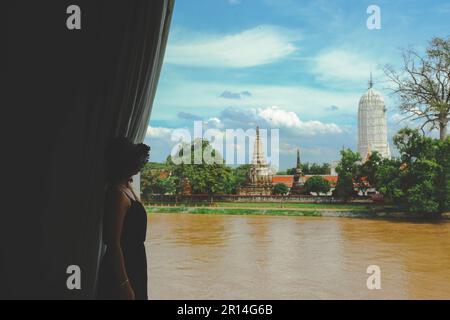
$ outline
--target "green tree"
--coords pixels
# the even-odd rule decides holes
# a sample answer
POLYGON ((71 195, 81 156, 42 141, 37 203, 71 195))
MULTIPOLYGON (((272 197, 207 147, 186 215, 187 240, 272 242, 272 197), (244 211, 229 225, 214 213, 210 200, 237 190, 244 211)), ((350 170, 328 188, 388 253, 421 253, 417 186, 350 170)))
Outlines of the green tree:
POLYGON ((294 175, 296 170, 296 168, 289 168, 291 169, 287 169, 286 172, 287 175, 294 175))
POLYGON ((142 170, 140 179, 141 185, 141 190, 142 196, 144 200, 148 200, 148 196, 152 194, 153 194, 153 187, 155 183, 157 176, 152 170, 151 166, 147 163, 142 170))
POLYGON ((327 194, 330 190, 330 185, 329 181, 320 176, 314 176, 310 178, 305 182, 305 189, 306 193, 310 194, 311 192, 316 193, 319 195, 322 193, 327 194))
POLYGON ((441 213, 450 210, 450 137, 443 141, 437 140, 421 135, 418 130, 406 129, 401 129, 394 138, 394 143, 400 153, 400 159, 395 159, 391 160, 385 159, 380 162, 375 174, 375 186, 386 198, 403 207, 409 212, 427 214, 441 213))
POLYGON ((444 141, 440 142, 438 147, 436 159, 439 166, 437 177, 437 195, 439 203, 439 212, 450 212, 450 137, 444 141))
POLYGON ((380 163, 375 173, 374 187, 384 196, 386 200, 401 203, 404 196, 404 192, 402 186, 402 175, 404 174, 402 171, 402 164, 400 160, 396 159, 383 159, 380 163))
MULTIPOLYGON (((315 163, 311 163, 305 162, 307 163, 302 163, 301 166, 302 172, 306 175, 329 175, 331 172, 331 167, 329 163, 319 164, 315 163)), ((296 168, 291 168, 286 171, 287 176, 288 175, 294 175, 296 170, 296 168)))
POLYGON ((335 190, 335 195, 339 198, 341 198, 347 201, 349 200, 356 195, 355 189, 354 188, 353 179, 351 175, 347 174, 343 174, 339 175, 335 190))
POLYGON ((237 189, 237 188, 242 186, 246 183, 247 179, 247 174, 250 168, 250 164, 244 164, 246 165, 241 165, 233 169, 232 168, 231 181, 231 188, 230 188, 232 193, 236 193, 237 189))
POLYGON ((147 163, 141 172, 141 189, 144 199, 148 199, 148 196, 155 194, 174 194, 176 190, 176 183, 174 178, 170 177, 170 173, 168 169, 165 164, 147 163))
POLYGON ((163 178, 157 177, 152 188, 153 193, 156 194, 174 194, 176 191, 176 181, 173 177, 163 178))
POLYGON ((289 192, 289 187, 288 187, 283 183, 277 183, 273 188, 273 194, 278 195, 287 195, 289 192))
POLYGON ((375 177, 377 169, 382 161, 383 160, 380 154, 376 151, 370 155, 366 162, 365 162, 360 166, 358 171, 358 175, 360 178, 364 178, 369 184, 370 185, 374 185, 375 183, 375 177))
POLYGON ((183 178, 189 178, 193 194, 208 194, 212 202, 214 194, 227 193, 231 193, 232 187, 232 177, 231 168, 226 166, 223 159, 218 151, 213 149, 211 144, 206 140, 196 140, 189 145, 183 144, 178 151, 178 160, 184 158, 184 162, 177 165, 169 155, 167 163, 171 170, 177 186, 177 192, 181 192, 183 178), (216 159, 213 163, 209 163, 204 156, 201 156, 201 162, 195 165, 195 155, 198 151, 201 155, 210 155, 216 159), (182 153, 186 150, 190 151, 187 155, 182 153))
POLYGON ((330 164, 326 163, 322 164, 312 163, 310 166, 307 174, 314 175, 327 175, 331 173, 331 169, 330 164))
POLYGON ((375 185, 375 176, 382 159, 381 155, 375 151, 368 158, 365 162, 357 166, 356 173, 354 177, 355 182, 359 190, 364 194, 370 187, 375 185))
POLYGON ((408 171, 408 177, 414 179, 414 182, 411 187, 405 190, 405 204, 408 209, 408 211, 416 213, 439 213, 439 200, 437 197, 435 182, 437 177, 438 169, 438 164, 431 160, 418 159, 408 171))
POLYGON ((335 192, 337 197, 347 200, 355 196, 354 180, 357 176, 359 171, 359 167, 358 163, 361 161, 361 157, 358 153, 354 153, 351 149, 341 150, 341 160, 336 169, 337 174, 338 172, 338 180, 335 192))
POLYGON ((404 164, 410 165, 417 159, 434 159, 436 155, 436 146, 434 140, 421 134, 417 129, 404 128, 399 131, 393 138, 394 144, 400 153, 401 159, 404 164))

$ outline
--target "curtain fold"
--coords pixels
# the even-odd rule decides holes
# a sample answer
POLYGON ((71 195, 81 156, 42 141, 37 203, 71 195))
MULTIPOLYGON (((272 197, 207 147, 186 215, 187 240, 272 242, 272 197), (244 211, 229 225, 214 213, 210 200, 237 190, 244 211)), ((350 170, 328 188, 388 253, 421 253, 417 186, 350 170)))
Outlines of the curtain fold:
POLYGON ((38 298, 83 299, 93 298, 101 247, 101 232, 105 183, 103 150, 112 137, 125 136, 136 142, 142 142, 145 136, 163 60, 175 0, 77 0, 82 13, 82 30, 70 31, 65 28, 65 12, 71 1, 59 0, 13 2, 8 8, 8 107, 2 114, 15 127, 28 128, 15 134, 15 139, 4 147, 11 156, 7 169, 13 173, 10 177, 12 191, 6 197, 17 204, 2 221, 2 241, 0 249, 1 275, 0 296, 12 298, 38 298), (69 265, 80 265, 82 278, 82 290, 68 290, 65 282, 69 276, 66 272, 69 265))
MULTIPOLYGON (((124 135, 128 137, 136 143, 142 143, 145 137, 155 95, 162 66, 167 39, 172 16, 174 1, 160 1, 154 3, 148 2, 149 10, 164 13, 162 19, 142 19, 140 11, 134 13, 135 20, 134 29, 130 31, 130 34, 138 34, 135 29, 143 29, 148 30, 148 37, 143 39, 143 43, 139 45, 143 50, 135 50, 133 65, 129 70, 128 77, 133 80, 129 82, 124 94, 121 108, 122 112, 119 122, 116 128, 116 135, 124 135)), ((124 55, 127 56, 129 48, 126 48, 124 55)), ((137 38, 134 44, 139 43, 137 38)))

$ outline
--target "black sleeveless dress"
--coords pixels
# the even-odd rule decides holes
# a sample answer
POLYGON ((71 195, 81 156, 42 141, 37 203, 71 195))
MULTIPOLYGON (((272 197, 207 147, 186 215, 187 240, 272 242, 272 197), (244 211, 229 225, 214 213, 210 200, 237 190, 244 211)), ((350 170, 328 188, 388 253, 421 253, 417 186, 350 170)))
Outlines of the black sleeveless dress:
MULTIPOLYGON (((143 205, 139 202, 129 197, 131 202, 131 205, 124 219, 121 240, 121 245, 124 258, 125 266, 128 277, 135 294, 136 300, 148 300, 147 285, 147 261, 144 243, 146 237, 147 225, 147 214, 143 205)), ((114 267, 110 250, 107 248, 101 264, 99 277, 98 298, 104 300, 117 300, 120 298, 119 294, 120 286, 117 282, 117 277, 114 272, 114 267)))

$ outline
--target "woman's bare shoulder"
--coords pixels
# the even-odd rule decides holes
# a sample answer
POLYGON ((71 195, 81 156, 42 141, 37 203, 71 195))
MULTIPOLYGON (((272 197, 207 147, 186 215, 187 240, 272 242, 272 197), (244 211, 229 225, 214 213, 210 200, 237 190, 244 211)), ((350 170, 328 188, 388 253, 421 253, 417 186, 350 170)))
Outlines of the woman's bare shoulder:
POLYGON ((117 186, 111 186, 107 188, 106 195, 106 201, 117 205, 118 204, 129 206, 131 205, 131 202, 127 195, 117 186))

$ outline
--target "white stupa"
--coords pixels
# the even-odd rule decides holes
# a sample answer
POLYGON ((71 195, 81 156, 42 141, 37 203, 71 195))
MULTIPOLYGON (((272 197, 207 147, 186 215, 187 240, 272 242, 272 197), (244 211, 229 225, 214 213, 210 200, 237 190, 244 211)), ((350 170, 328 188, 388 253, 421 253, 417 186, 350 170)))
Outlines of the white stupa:
POLYGON ((360 98, 358 113, 358 150, 363 160, 366 160, 368 155, 375 151, 379 152, 382 157, 386 158, 390 158, 390 150, 388 140, 386 108, 383 97, 380 93, 373 89, 373 84, 372 75, 370 75, 369 87, 365 94, 360 98))
POLYGON ((254 149, 252 161, 251 165, 253 170, 253 176, 252 178, 255 183, 272 184, 272 172, 266 161, 263 144, 262 140, 260 136, 260 131, 259 126, 256 129, 256 137, 254 145, 254 149))

